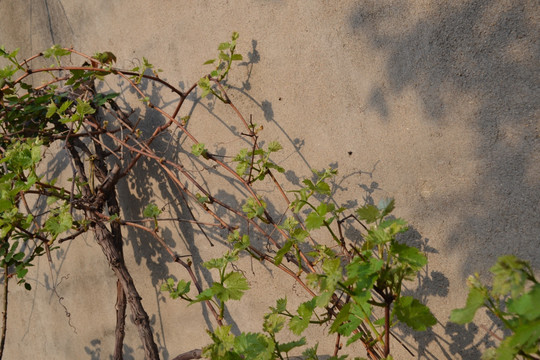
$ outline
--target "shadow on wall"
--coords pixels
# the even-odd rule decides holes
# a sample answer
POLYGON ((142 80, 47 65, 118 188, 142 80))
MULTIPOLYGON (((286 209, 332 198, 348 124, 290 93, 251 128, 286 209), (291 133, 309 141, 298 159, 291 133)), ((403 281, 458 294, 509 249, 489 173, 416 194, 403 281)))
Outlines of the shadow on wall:
MULTIPOLYGON (((419 21, 407 31, 398 35, 387 35, 384 26, 390 21, 402 22, 402 16, 410 11, 405 3, 399 2, 359 6, 350 18, 351 26, 372 41, 374 46, 389 52, 389 58, 386 68, 389 79, 388 87, 373 89, 372 102, 382 115, 387 112, 385 97, 399 94, 407 87, 414 87, 422 98, 427 118, 440 123, 450 121, 455 114, 449 113, 444 99, 449 96, 444 89, 450 88, 462 93, 462 99, 469 95, 480 104, 473 120, 477 138, 476 144, 477 156, 481 163, 478 174, 470 174, 478 186, 468 194, 455 194, 456 202, 447 207, 463 210, 463 199, 472 204, 481 204, 483 212, 476 214, 464 210, 461 225, 447 241, 453 248, 463 234, 471 234, 476 240, 471 255, 482 252, 488 244, 503 253, 515 252, 540 266, 540 260, 531 256, 538 240, 537 232, 540 227, 540 220, 537 214, 540 201, 540 177, 531 175, 530 171, 540 147, 539 131, 536 119, 539 109, 540 42, 538 38, 540 27, 538 21, 540 10, 532 1, 515 1, 506 7, 500 2, 490 2, 475 0, 461 6, 441 5, 433 11, 434 15, 419 21)), ((468 266, 462 270, 464 276, 475 270, 468 266)), ((494 261, 498 254, 490 254, 494 261)))
MULTIPOLYGON (((510 2, 473 0, 456 3, 440 1, 424 7, 425 15, 405 26, 407 17, 420 10, 412 8, 410 3, 400 1, 370 2, 358 6, 350 16, 349 22, 355 34, 363 36, 375 48, 383 51, 389 56, 385 68, 388 79, 387 85, 373 88, 369 103, 382 117, 389 120, 388 99, 402 94, 405 89, 414 89, 424 104, 424 118, 444 127, 461 115, 453 113, 454 104, 448 103, 448 99, 476 102, 477 108, 470 125, 475 134, 475 160, 478 164, 476 173, 470 175, 471 190, 453 194, 449 197, 434 199, 428 211, 441 218, 457 214, 457 225, 447 239, 441 239, 447 247, 439 250, 449 253, 461 248, 468 260, 460 271, 463 278, 475 271, 486 271, 501 254, 512 253, 532 262, 533 267, 540 268, 540 258, 536 256, 540 229, 540 180, 537 155, 540 151, 540 131, 538 127, 540 76, 540 8, 536 1, 519 0, 510 2), (405 30, 397 33, 397 28, 405 30)), ((481 355, 472 340, 479 330, 474 324, 464 327, 449 323, 445 328, 447 341, 432 331, 423 334, 418 338, 419 358, 435 359, 427 350, 428 343, 437 344, 448 360, 460 353, 464 359, 477 359, 481 355)), ((432 293, 432 280, 420 285, 423 292, 432 293)), ((433 272, 429 275, 435 280, 440 273, 433 272)), ((483 337, 480 342, 491 341, 483 337)))

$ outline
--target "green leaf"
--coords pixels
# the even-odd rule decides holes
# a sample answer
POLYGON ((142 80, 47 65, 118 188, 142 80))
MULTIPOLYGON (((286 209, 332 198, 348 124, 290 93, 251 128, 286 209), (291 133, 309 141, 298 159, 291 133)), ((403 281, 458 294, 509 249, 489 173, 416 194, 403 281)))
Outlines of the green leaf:
POLYGON ((437 323, 436 319, 431 312, 428 307, 412 297, 408 296, 401 296, 396 302, 394 306, 394 313, 399 320, 403 322, 416 331, 423 331, 437 323))
POLYGON ((344 322, 348 321, 350 311, 351 303, 346 303, 341 309, 335 318, 330 328, 330 333, 334 333, 337 332, 344 322))
POLYGON ((16 48, 13 52, 9 53, 10 54, 6 57, 12 58, 15 58, 17 55, 20 49, 21 48, 16 48))
POLYGON ((312 299, 312 300, 305 302, 301 304, 300 305, 297 310, 298 313, 302 318, 310 320, 313 312, 316 306, 315 299, 312 299))
POLYGON ((288 240, 281 248, 282 249, 279 249, 274 258, 274 264, 277 265, 281 264, 282 261, 285 254, 289 252, 293 244, 293 242, 292 240, 288 240))
POLYGON ((315 190, 318 193, 325 195, 331 195, 331 191, 330 187, 326 182, 322 181, 321 181, 319 182, 318 182, 316 187, 315 190))
POLYGON ((229 55, 225 54, 226 53, 221 52, 218 57, 220 57, 218 58, 227 62, 231 61, 230 60, 230 59, 229 55))
POLYGON ((282 146, 279 142, 275 141, 273 141, 269 143, 268 147, 268 151, 272 152, 276 152, 284 148, 282 146))
POLYGON ((212 288, 208 288, 198 294, 196 298, 190 302, 190 305, 200 302, 210 300, 213 298, 214 294, 213 290, 212 288))
POLYGON ((205 98, 211 91, 211 89, 210 80, 207 78, 201 78, 198 83, 198 86, 202 89, 201 98, 205 98))
POLYGON ((306 340, 304 336, 302 338, 298 340, 280 344, 278 344, 278 350, 281 352, 289 353, 294 348, 302 346, 306 344, 306 340))
POLYGON ((117 61, 117 59, 115 55, 112 52, 106 51, 102 53, 96 53, 91 57, 97 60, 103 64, 110 64, 117 61))
MULTIPOLYGON (((359 304, 355 303, 351 303, 351 308, 350 308, 347 321, 342 322, 337 331, 339 333, 346 336, 350 336, 360 325, 363 321, 364 318, 370 314, 370 310, 366 312, 362 310, 362 308, 359 304)), ((366 296, 366 302, 368 300, 366 296)))
POLYGON ((66 101, 62 103, 61 107, 59 108, 57 112, 60 114, 63 114, 69 107, 74 102, 70 100, 66 100, 66 101))
POLYGON ((186 281, 181 279, 178 283, 175 292, 176 295, 179 296, 186 294, 190 291, 190 286, 191 282, 190 281, 186 282, 186 281))
POLYGON ((300 335, 308 326, 314 309, 316 305, 316 298, 311 300, 303 303, 298 307, 297 311, 300 316, 293 316, 289 323, 289 327, 292 332, 296 335, 300 335))
POLYGON ((239 61, 243 60, 243 58, 241 54, 233 54, 231 58, 232 61, 239 61))
MULTIPOLYGON (((317 306, 323 308, 327 306, 332 298, 333 292, 327 290, 322 292, 317 296, 315 297, 317 306)), ((311 275, 310 273, 308 276, 311 275)))
POLYGON ((43 52, 43 56, 46 58, 50 58, 52 56, 57 58, 63 56, 69 55, 72 53, 71 52, 60 47, 60 45, 55 45, 43 52))
POLYGON ((73 220, 71 215, 69 211, 69 206, 64 206, 58 210, 57 214, 48 218, 44 225, 44 229, 52 235, 54 240, 60 234, 70 229, 73 224, 73 220))
POLYGON ((234 357, 229 357, 227 353, 234 349, 233 348, 235 343, 235 336, 230 333, 231 325, 223 326, 218 328, 212 333, 208 332, 211 338, 214 343, 204 349, 203 354, 206 357, 213 359, 242 359, 238 356, 234 357))
POLYGON ((251 219, 255 217, 261 217, 264 213, 266 206, 266 202, 259 198, 259 201, 256 201, 255 198, 248 198, 244 204, 242 205, 242 209, 247 216, 251 219))
POLYGON ((357 209, 356 212, 360 220, 365 220, 368 224, 376 221, 379 219, 380 215, 379 209, 373 205, 369 204, 357 209))
POLYGON ((342 269, 339 257, 334 259, 326 259, 323 264, 322 269, 325 275, 321 284, 321 290, 328 290, 331 292, 333 292, 337 284, 342 278, 342 269))
POLYGON ((222 42, 224 43, 220 43, 219 47, 218 45, 218 50, 223 51, 221 50, 226 50, 230 48, 231 44, 227 42, 222 42))
POLYGON ((147 205, 143 211, 143 216, 149 218, 154 218, 160 215, 162 211, 153 203, 151 203, 147 205))
POLYGON ((245 291, 249 289, 248 283, 245 277, 241 273, 237 272, 231 272, 226 275, 223 284, 226 290, 226 296, 225 296, 219 300, 225 301, 229 299, 236 300, 240 300, 243 295, 245 291))
POLYGON ((236 168, 236 172, 238 175, 242 176, 247 173, 247 171, 249 168, 249 163, 245 161, 243 161, 238 164, 236 168))
POLYGON ((13 207, 13 203, 8 199, 0 199, 0 212, 3 212, 13 207))
POLYGON ((522 324, 518 327, 516 329, 513 335, 505 339, 512 348, 517 349, 521 349, 527 352, 533 353, 535 348, 538 351, 538 345, 540 345, 540 319, 535 321, 522 324), (533 349, 532 351, 527 350, 529 349, 533 349))
POLYGON ((220 257, 222 258, 215 258, 203 263, 203 266, 208 269, 212 269, 214 268, 218 269, 222 269, 226 266, 228 262, 226 258, 224 257, 220 257))
POLYGON ((205 148, 205 144, 203 143, 197 143, 192 146, 191 153, 196 156, 199 156, 204 155, 207 151, 205 148))
POLYGON ((534 320, 540 318, 540 284, 535 284, 531 290, 527 293, 516 299, 508 299, 508 311, 512 312, 521 316, 528 320, 534 320))
POLYGON ((318 356, 317 358, 317 353, 318 343, 316 343, 315 346, 312 347, 305 350, 302 354, 304 358, 304 360, 319 360, 318 356))
POLYGON ((195 193, 198 202, 201 204, 205 204, 210 202, 208 196, 204 196, 197 193, 196 195, 195 193))
MULTIPOLYGON (((363 336, 363 333, 359 331, 359 332, 350 337, 349 338, 347 341, 346 346, 348 346, 355 342, 363 336)), ((360 358, 363 359, 365 358, 360 358)))
POLYGON ((211 59, 206 61, 202 64, 205 65, 212 64, 217 60, 215 59, 211 59))
POLYGON ((269 169, 274 169, 278 171, 280 173, 284 173, 285 171, 285 169, 281 167, 276 164, 269 161, 265 163, 265 166, 269 169))
POLYGON ((314 212, 309 213, 307 217, 305 222, 307 231, 308 230, 319 229, 324 223, 325 218, 314 211, 314 212))
POLYGON ((295 335, 299 335, 308 327, 309 323, 309 319, 305 319, 301 318, 298 316, 293 316, 290 321, 289 324, 289 328, 295 335))
POLYGON ((108 100, 109 100, 113 99, 121 94, 113 92, 112 93, 106 94, 102 94, 100 93, 95 95, 93 99, 94 104, 99 107, 100 106, 102 106, 108 102, 108 100))
POLYGON ((415 270, 421 268, 427 264, 427 259, 417 248, 395 242, 391 246, 391 253, 397 256, 397 258, 402 264, 406 264, 410 266, 415 270))
POLYGON ((381 227, 372 228, 368 230, 368 233, 365 238, 366 241, 364 245, 367 250, 371 249, 374 245, 378 245, 387 243, 392 240, 392 236, 381 227))
POLYGON ((383 221, 379 224, 379 227, 383 228, 387 234, 393 238, 396 234, 405 232, 408 228, 407 226, 407 222, 400 218, 395 218, 397 219, 387 219, 383 221))
POLYGON ((285 298, 281 298, 276 301, 276 307, 274 308, 271 307, 270 309, 275 313, 281 313, 285 311, 286 311, 287 303, 287 299, 285 298))
POLYGON ((263 330, 266 332, 273 334, 277 333, 282 330, 285 324, 286 320, 286 318, 282 315, 275 313, 271 313, 273 314, 268 314, 265 318, 263 325, 263 330))
POLYGON ((48 109, 46 114, 46 118, 48 118, 52 117, 56 113, 58 109, 55 103, 51 101, 51 102, 47 108, 48 109))
POLYGON ((384 264, 384 261, 373 257, 369 257, 366 261, 359 257, 355 257, 346 267, 347 275, 348 279, 347 286, 355 282, 357 290, 364 291, 371 290, 378 276, 378 273, 384 264))
POLYGON ((153 68, 153 65, 150 63, 149 62, 147 58, 143 57, 143 65, 144 67, 149 69, 153 68))
MULTIPOLYGON (((511 337, 507 337, 507 338, 503 340, 497 349, 493 352, 488 353, 488 356, 493 356, 492 359, 497 360, 514 360, 518 350, 512 347, 510 344, 511 337)), ((482 356, 482 360, 484 360, 484 353, 482 356)))
POLYGON ((78 98, 77 101, 76 111, 81 117, 81 118, 89 114, 94 114, 96 110, 91 106, 89 102, 85 101, 82 100, 78 98))
POLYGON ((516 297, 523 291, 527 277, 527 273, 525 270, 528 264, 524 261, 519 259, 513 255, 507 255, 499 258, 494 266, 489 270, 494 274, 493 285, 493 294, 503 296, 511 292, 511 297, 516 297))
POLYGON ((243 333, 235 338, 234 349, 247 360, 270 360, 274 359, 273 355, 275 347, 275 344, 273 340, 264 334, 250 333, 243 333))
POLYGON ((28 272, 28 269, 26 268, 20 267, 22 268, 18 268, 16 272, 17 276, 17 278, 22 279, 25 277, 28 272))

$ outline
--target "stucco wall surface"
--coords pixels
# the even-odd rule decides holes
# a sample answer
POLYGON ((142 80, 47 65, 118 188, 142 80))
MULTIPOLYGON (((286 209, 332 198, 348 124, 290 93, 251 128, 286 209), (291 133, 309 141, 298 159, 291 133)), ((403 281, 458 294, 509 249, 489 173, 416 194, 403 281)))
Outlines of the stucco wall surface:
MULTIPOLYGON (((486 342, 496 342, 486 329, 493 329, 487 316, 466 327, 448 323, 450 310, 465 305, 467 275, 477 271, 485 277, 498 256, 511 253, 530 261, 540 270, 540 3, 535 0, 285 1, 273 0, 249 1, 35 0, 0 0, 0 43, 10 49, 20 47, 23 58, 59 43, 90 54, 107 50, 115 53, 120 68, 132 68, 143 56, 164 71, 164 78, 183 88, 190 86, 209 70, 201 64, 215 55, 217 45, 237 30, 240 34, 238 49, 246 61, 233 69, 231 94, 240 111, 264 126, 263 138, 280 141, 284 149, 274 160, 290 171, 280 178, 291 190, 314 169, 337 166, 340 172, 334 184, 336 202, 352 200, 358 205, 390 196, 397 200, 396 215, 408 219, 412 229, 408 238, 428 254, 429 264, 421 279, 406 286, 432 309, 439 322, 432 330, 414 334, 403 328, 396 329, 416 355, 397 350, 398 359, 478 359, 486 342)), ((90 234, 55 251, 51 269, 45 257, 31 271, 32 293, 12 287, 5 359, 109 359, 114 346, 115 277, 90 234)), ((213 328, 209 314, 200 305, 189 306, 163 297, 158 289, 167 275, 186 276, 159 249, 135 233, 126 233, 126 256, 150 315, 163 359, 171 359, 180 353, 207 344, 206 328, 213 328)), ((284 280, 270 269, 242 259, 252 289, 243 302, 232 306, 229 315, 235 331, 255 331, 261 328, 262 316, 275 298, 301 293, 289 278, 284 280)), ((195 228, 168 229, 175 250, 192 254, 194 261, 207 261, 227 248, 222 243, 212 248, 195 228)), ((234 117, 225 109, 209 108, 205 100, 193 109, 200 135, 220 147, 222 120, 234 117)), ((134 203, 122 211, 133 216, 151 194, 158 196, 159 178, 143 183, 126 183, 124 195, 134 203)), ((135 328, 127 321, 125 359, 139 359, 143 354, 135 328)), ((332 354, 334 338, 330 338, 323 353, 332 354)), ((314 334, 323 339, 327 329, 317 329, 314 334)), ((365 356, 359 347, 344 351, 365 356)), ((208 272, 197 274, 206 282, 208 272)), ((141 167, 141 175, 152 170, 141 167)))

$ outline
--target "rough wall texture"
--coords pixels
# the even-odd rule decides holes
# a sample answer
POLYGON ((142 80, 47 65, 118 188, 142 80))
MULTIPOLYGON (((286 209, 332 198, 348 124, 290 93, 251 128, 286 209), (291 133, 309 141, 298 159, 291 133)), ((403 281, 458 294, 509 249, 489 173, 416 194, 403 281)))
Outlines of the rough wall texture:
MULTIPOLYGON (((23 0, 0 0, 0 43, 9 48, 20 47, 23 58, 57 43, 91 53, 110 49, 118 58, 120 67, 129 68, 144 56, 161 68, 172 83, 188 86, 206 72, 201 63, 214 55, 217 43, 226 40, 232 31, 240 32, 239 50, 250 61, 234 70, 233 79, 240 89, 232 93, 240 109, 265 125, 264 138, 280 140, 286 150, 276 160, 288 170, 289 189, 311 170, 334 165, 339 167, 335 199, 363 201, 390 196, 396 197, 398 215, 412 223, 411 238, 428 253, 429 267, 419 283, 410 285, 434 311, 440 323, 431 330, 414 336, 399 328, 418 359, 478 359, 485 341, 492 341, 483 326, 491 326, 487 318, 465 328, 447 323, 450 310, 464 304, 466 293, 465 278, 475 270, 484 275, 500 254, 512 253, 531 261, 536 269, 540 269, 540 57, 540 6, 536 0, 382 1, 165 1, 119 0, 115 1, 23 0)), ((92 237, 69 244, 56 253, 52 270, 44 258, 32 272, 34 291, 12 290, 6 358, 81 359, 108 359, 113 347, 115 279, 92 237), (51 290, 55 281, 57 294, 51 290)), ((161 299, 159 284, 169 274, 168 260, 161 251, 133 234, 126 239, 127 254, 133 254, 131 266, 151 317, 164 360, 208 342, 204 330, 211 325, 207 314, 199 307, 161 299)), ((269 305, 264 294, 270 289, 278 297, 295 290, 292 283, 274 284, 269 270, 257 270, 249 277, 254 294, 232 311, 236 331, 259 330, 261 316, 269 305)), ((220 138, 211 113, 204 109, 194 110, 210 138, 220 138)), ((142 354, 136 332, 130 329, 126 338, 126 359, 138 359, 142 354)), ((188 241, 204 241, 195 230, 183 228, 175 246, 194 252, 188 241)), ((146 184, 130 184, 134 208, 145 201, 146 184)), ((207 260, 222 251, 201 246, 193 258, 207 260)), ((231 117, 226 112, 215 116, 231 117)))

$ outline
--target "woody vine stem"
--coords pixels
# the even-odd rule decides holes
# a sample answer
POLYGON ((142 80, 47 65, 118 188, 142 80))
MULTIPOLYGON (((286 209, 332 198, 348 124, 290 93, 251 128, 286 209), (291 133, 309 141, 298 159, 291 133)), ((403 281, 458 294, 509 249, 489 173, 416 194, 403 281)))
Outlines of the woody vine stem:
MULTIPOLYGON (((262 147, 259 141, 261 128, 244 117, 231 100, 226 86, 232 63, 243 59, 236 51, 238 34, 234 32, 230 41, 219 44, 219 57, 205 62, 215 69, 183 92, 159 76, 159 72, 145 58, 139 67, 127 70, 115 67, 116 56, 109 52, 87 55, 70 48, 55 47, 21 62, 17 61, 17 51, 9 53, 2 48, 0 54, 11 64, 2 70, 0 88, 2 189, 0 231, 5 290, 2 347, 5 339, 8 279, 16 277, 18 282, 30 288, 25 276, 34 259, 91 231, 117 278, 116 323, 114 359, 122 359, 126 306, 130 310, 147 359, 158 359, 159 355, 148 317, 133 279, 125 263, 122 232, 127 228, 145 232, 185 271, 189 280, 165 279, 161 290, 191 303, 203 302, 211 312, 218 327, 210 336, 212 344, 193 355, 214 358, 285 358, 291 350, 306 346, 305 337, 286 343, 278 342, 276 335, 286 325, 299 337, 310 324, 330 323, 330 332, 337 335, 334 355, 337 360, 342 338, 347 338, 347 344, 360 341, 370 359, 390 358, 391 326, 400 321, 417 330, 423 330, 437 322, 428 308, 412 297, 400 295, 403 281, 414 278, 428 260, 419 250, 399 242, 398 235, 408 229, 405 221, 388 216, 395 207, 391 199, 353 209, 335 205, 329 183, 337 172, 334 168, 314 172, 313 179, 304 179, 302 188, 286 191, 276 174, 285 171, 270 158, 283 147, 275 140, 262 147), (299 284, 312 298, 293 311, 287 308, 287 299, 280 299, 264 318, 263 333, 233 335, 223 317, 227 302, 240 299, 249 287, 243 274, 230 266, 244 253, 274 266, 299 284), (212 152, 189 130, 188 117, 179 117, 187 98, 197 96, 198 88, 201 97, 212 96, 231 108, 244 129, 241 135, 250 145, 232 156, 232 163, 212 152), (120 180, 134 175, 136 165, 142 161, 154 163, 169 181, 178 199, 188 208, 191 218, 161 217, 163 209, 151 202, 143 209, 144 219, 125 219, 120 212, 124 205, 118 191, 120 180), (208 229, 227 230, 230 249, 223 257, 205 262, 204 267, 217 270, 218 279, 206 290, 197 278, 191 258, 177 254, 160 230, 170 221, 197 226, 206 237, 208 229), (210 190, 186 168, 184 160, 156 150, 152 145, 157 138, 178 131, 192 144, 184 154, 193 161, 213 164, 222 177, 242 188, 247 197, 241 206, 231 204, 210 190), (116 100, 120 93, 98 91, 104 79, 113 76, 119 78, 138 98, 143 106, 165 120, 150 131, 127 109, 122 109, 116 100), (70 160, 72 173, 68 184, 57 184, 54 179, 47 180, 38 172, 43 152, 53 145, 65 150, 70 160), (152 102, 141 86, 142 82, 151 82, 170 90, 179 97, 171 113, 152 102), (252 185, 264 181, 271 183, 281 198, 280 213, 272 215, 265 200, 252 185), (257 246, 250 240, 251 229, 272 245, 271 249, 257 246), (363 231, 362 239, 346 239, 344 227, 356 227, 363 231), (37 58, 54 59, 53 67, 33 68, 32 64, 37 58), (25 81, 39 74, 45 74, 49 77, 45 84, 33 86, 25 81), (65 65, 61 62, 77 56, 85 63, 80 66, 65 65), (325 241, 319 241, 313 231, 325 231, 325 241), (22 242, 30 245, 31 252, 20 252, 22 242), (28 195, 38 199, 29 205, 28 195)), ((306 357, 316 358, 317 345, 303 351, 306 357)), ((189 358, 190 351, 177 358, 189 358)))

